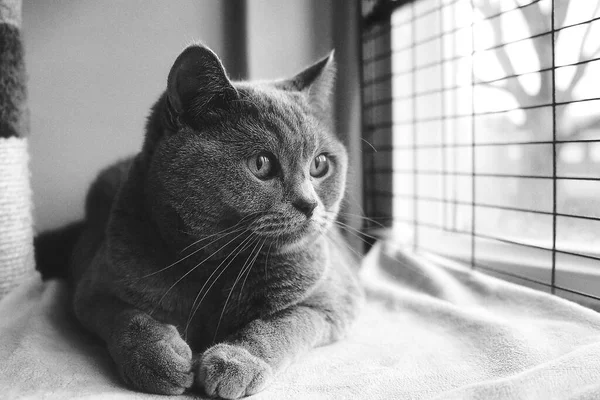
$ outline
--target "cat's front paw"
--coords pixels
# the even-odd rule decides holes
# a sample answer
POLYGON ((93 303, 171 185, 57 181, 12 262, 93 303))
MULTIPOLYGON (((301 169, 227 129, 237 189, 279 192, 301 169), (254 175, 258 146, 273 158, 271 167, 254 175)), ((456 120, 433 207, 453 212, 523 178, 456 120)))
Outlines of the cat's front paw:
POLYGON ((217 344, 206 351, 202 356, 199 363, 197 378, 199 384, 209 396, 220 397, 226 399, 235 399, 257 393, 266 387, 273 374, 271 367, 261 359, 251 354, 245 349, 241 347, 227 344, 217 344))
POLYGON ((174 395, 181 394, 193 385, 192 358, 192 352, 187 343, 182 339, 174 326, 158 324, 150 326, 142 322, 140 325, 128 330, 126 334, 122 335, 118 343, 110 349, 123 379, 130 385, 140 390, 153 393, 174 395))

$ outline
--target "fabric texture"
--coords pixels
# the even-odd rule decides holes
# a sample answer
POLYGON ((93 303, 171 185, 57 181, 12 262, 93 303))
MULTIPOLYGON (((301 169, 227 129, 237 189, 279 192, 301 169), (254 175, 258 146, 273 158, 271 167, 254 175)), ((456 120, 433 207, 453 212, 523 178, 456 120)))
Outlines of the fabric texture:
POLYGON ((21 18, 21 0, 0 0, 0 138, 17 137, 25 137, 28 132, 28 117, 26 99, 26 76, 24 62, 24 54, 20 28, 21 18))
POLYGON ((34 270, 32 229, 31 194, 28 163, 29 159, 27 145, 28 118, 26 106, 26 81, 22 43, 20 34, 21 12, 21 0, 0 0, 0 299, 34 270))
POLYGON ((0 138, 0 298, 34 272, 32 215, 31 210, 31 192, 29 178, 27 140, 22 138, 0 138))
MULTIPOLYGON (((251 398, 261 400, 284 399, 600 399, 600 314, 563 299, 489 277, 455 264, 444 265, 395 250, 391 245, 377 244, 365 259, 360 278, 368 292, 368 302, 346 340, 313 350, 279 376, 271 387, 251 398)), ((0 386, 3 398, 88 399, 127 399, 164 398, 131 391, 121 383, 102 345, 81 330, 68 313, 66 285, 59 281, 42 282, 36 277, 0 301, 0 386)), ((179 398, 196 398, 190 395, 179 398)))

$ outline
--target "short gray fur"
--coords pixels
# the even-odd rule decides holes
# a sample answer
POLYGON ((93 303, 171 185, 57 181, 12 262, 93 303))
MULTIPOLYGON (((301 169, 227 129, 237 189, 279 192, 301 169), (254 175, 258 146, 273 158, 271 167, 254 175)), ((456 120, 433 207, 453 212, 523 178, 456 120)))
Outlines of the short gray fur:
POLYGON ((230 81, 216 55, 204 46, 194 45, 185 49, 172 66, 166 91, 152 108, 142 152, 103 171, 90 189, 87 200, 85 228, 74 250, 70 274, 74 290, 74 310, 82 324, 105 341, 123 379, 134 388, 153 393, 178 394, 190 389, 225 398, 236 398, 255 393, 266 387, 278 373, 309 349, 342 339, 360 307, 363 294, 355 278, 357 262, 334 223, 345 191, 347 156, 342 143, 327 129, 331 111, 330 97, 335 71, 332 54, 288 80, 252 83, 230 81), (267 181, 256 178, 248 167, 248 160, 260 152, 269 152, 277 161, 277 174, 267 181), (311 164, 318 154, 326 154, 331 165, 326 175, 316 179, 309 174, 311 164), (293 204, 310 201, 318 204, 311 216, 304 215, 293 204))

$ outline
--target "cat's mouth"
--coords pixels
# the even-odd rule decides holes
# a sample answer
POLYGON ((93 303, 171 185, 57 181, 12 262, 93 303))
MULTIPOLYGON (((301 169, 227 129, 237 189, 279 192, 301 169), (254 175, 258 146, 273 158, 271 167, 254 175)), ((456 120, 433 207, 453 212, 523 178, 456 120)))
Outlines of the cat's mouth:
POLYGON ((294 224, 289 223, 284 225, 267 227, 259 227, 256 229, 252 229, 253 233, 259 237, 264 238, 272 249, 277 249, 281 252, 287 252, 299 247, 307 245, 318 239, 327 230, 327 224, 323 221, 318 221, 312 220, 306 220, 300 223, 294 224))
POLYGON ((289 219, 274 222, 260 223, 249 226, 250 230, 262 237, 271 237, 291 235, 299 235, 304 234, 311 230, 312 226, 311 221, 302 221, 289 219))
POLYGON ((305 216, 288 215, 280 213, 264 214, 247 225, 247 229, 251 232, 251 235, 261 240, 273 250, 278 249, 285 252, 288 249, 309 245, 323 235, 329 228, 332 222, 328 214, 324 213, 319 213, 307 219, 305 216))
POLYGON ((287 224, 280 226, 257 227, 252 229, 253 233, 260 237, 264 237, 266 239, 273 239, 281 241, 298 240, 304 236, 308 235, 314 231, 314 228, 310 222, 306 222, 301 224, 287 224))

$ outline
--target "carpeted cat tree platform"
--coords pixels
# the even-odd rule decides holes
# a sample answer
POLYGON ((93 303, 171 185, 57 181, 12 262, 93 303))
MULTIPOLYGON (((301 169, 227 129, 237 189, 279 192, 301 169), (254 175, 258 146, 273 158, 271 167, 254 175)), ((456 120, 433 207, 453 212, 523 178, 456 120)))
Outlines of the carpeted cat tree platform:
POLYGON ((20 30, 21 20, 21 0, 0 0, 0 299, 34 271, 32 232, 32 215, 31 194, 29 178, 27 135, 28 131, 24 59, 20 30))
MULTIPOLYGON (((429 399, 449 400, 600 399, 600 314, 560 298, 485 276, 461 265, 419 257, 395 248, 391 243, 377 243, 363 261, 360 279, 369 294, 365 307, 345 341, 313 350, 279 376, 271 387, 254 396, 254 400, 429 399)), ((0 0, 0 399, 119 399, 126 400, 167 398, 132 391, 121 382, 103 345, 84 332, 69 313, 69 297, 66 283, 59 280, 42 281, 34 271, 32 245, 31 194, 29 182, 24 68, 20 32, 20 0, 0 0)), ((179 399, 198 399, 199 394, 184 394, 179 399)))

